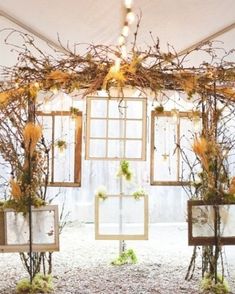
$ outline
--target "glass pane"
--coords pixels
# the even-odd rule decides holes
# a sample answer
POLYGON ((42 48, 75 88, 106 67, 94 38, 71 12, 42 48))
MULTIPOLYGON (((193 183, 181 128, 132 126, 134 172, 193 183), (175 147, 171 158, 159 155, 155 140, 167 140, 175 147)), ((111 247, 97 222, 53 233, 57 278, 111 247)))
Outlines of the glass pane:
POLYGON ((74 182, 74 167, 75 145, 75 121, 69 116, 55 116, 55 127, 54 134, 55 138, 54 153, 54 182, 74 182), (65 148, 59 148, 57 144, 59 140, 65 141, 65 148))
MULTIPOLYGON (((214 237, 214 219, 215 215, 213 205, 200 205, 196 206, 192 206, 192 237, 214 237)), ((219 205, 220 223, 221 221, 220 227, 220 231, 221 237, 235 237, 235 205, 219 205)))
MULTIPOLYGON (((54 217, 54 211, 49 210, 47 211, 32 211, 32 226, 33 244, 55 244, 55 231, 54 226, 55 228, 54 217)), ((23 213, 10 212, 6 212, 6 221, 7 239, 6 241, 7 245, 21 245, 29 243, 29 222, 28 215, 24 217, 23 213)))
POLYGON ((90 137, 101 137, 106 138, 106 129, 107 121, 105 120, 91 119, 90 122, 90 137))
POLYGON ((140 138, 141 140, 142 136, 142 121, 126 121, 126 138, 140 138))
POLYGON ((94 157, 106 157, 106 140, 98 139, 90 139, 89 154, 91 158, 94 157))
POLYGON ((54 221, 55 219, 54 212, 53 210, 49 210, 47 211, 33 211, 32 217, 33 233, 33 243, 36 244, 51 244, 55 243, 55 225, 54 221))
POLYGON ((111 138, 123 138, 124 136, 124 121, 122 120, 109 120, 108 125, 108 137, 111 138))
POLYGON ((140 140, 126 140, 125 155, 126 158, 141 158, 142 145, 142 141, 140 140))
POLYGON ((107 100, 99 99, 95 99, 97 100, 89 100, 91 109, 91 117, 99 117, 103 118, 107 117, 107 100))
POLYGON ((114 197, 110 196, 104 201, 100 201, 99 206, 99 233, 107 235, 126 235, 124 234, 133 235, 144 235, 144 199, 136 200, 132 197, 114 197), (131 208, 131 214, 130 211, 130 206, 131 208))
POLYGON ((142 196, 140 199, 136 200, 132 197, 124 198, 123 198, 122 219, 123 223, 122 232, 123 234, 134 235, 143 235, 144 233, 144 199, 142 196), (131 208, 131 212, 130 214, 130 210, 131 208))
POLYGON ((108 157, 111 158, 120 158, 124 157, 124 142, 119 140, 108 140, 108 157))
POLYGON ((104 201, 99 201, 99 232, 100 234, 111 235, 116 235, 120 234, 119 223, 120 219, 119 206, 119 197, 109 197, 104 201))
MULTIPOLYGON (((191 164, 196 161, 196 157, 194 152, 192 150, 193 141, 194 141, 193 123, 190 119, 186 118, 180 118, 180 147, 184 153, 184 154, 191 164)), ((179 167, 180 179, 182 180, 189 181, 190 169, 188 165, 183 159, 183 158, 180 153, 180 155, 179 160, 180 158, 179 167)), ((198 168, 197 171, 195 166, 194 173, 200 172, 199 171, 200 166, 198 164, 198 168)))
POLYGON ((140 101, 136 100, 134 101, 127 101, 126 106, 126 118, 137 118, 139 119, 143 117, 143 102, 141 99, 140 101))
POLYGON ((125 112, 124 105, 124 100, 121 104, 119 101, 115 100, 109 100, 109 118, 120 118, 124 117, 125 112))
POLYGON ((165 117, 159 117, 155 119, 155 127, 154 156, 154 181, 177 181, 177 151, 176 147, 177 141, 177 125, 171 123, 171 118, 165 117))

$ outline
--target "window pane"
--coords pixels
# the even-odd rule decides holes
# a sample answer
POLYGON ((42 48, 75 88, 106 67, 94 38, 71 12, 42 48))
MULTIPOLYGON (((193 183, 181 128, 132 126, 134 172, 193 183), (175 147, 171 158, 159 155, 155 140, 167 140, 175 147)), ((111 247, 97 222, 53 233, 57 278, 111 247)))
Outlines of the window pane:
POLYGON ((140 140, 126 140, 125 154, 126 158, 139 158, 141 157, 142 145, 142 141, 140 140))
POLYGON ((90 139, 89 151, 90 157, 105 157, 106 155, 106 140, 96 139, 90 139))
POLYGON ((177 151, 176 147, 177 141, 177 124, 172 123, 171 117, 159 117, 155 119, 155 132, 154 137, 155 135, 154 150, 154 180, 159 181, 177 181, 177 151))
POLYGON ((126 121, 126 137, 129 138, 137 138, 141 139, 142 137, 142 121, 126 121))
POLYGON ((122 158, 124 155, 124 141, 116 140, 108 140, 108 157, 111 158, 122 158))
POLYGON ((106 136, 106 129, 107 121, 105 120, 91 119, 90 122, 90 137, 101 137, 105 138, 106 136))
POLYGON ((91 117, 100 117, 104 118, 107 117, 107 100, 101 100, 103 99, 98 100, 98 99, 96 100, 90 100, 91 110, 91 117))
POLYGON ((108 137, 111 138, 123 138, 124 136, 124 121, 122 120, 109 120, 108 125, 108 137))
POLYGON ((109 100, 109 118, 120 118, 124 117, 125 110, 124 105, 125 107, 124 100, 122 103, 118 103, 120 102, 116 100, 111 99, 113 100, 109 100))
POLYGON ((127 101, 126 106, 126 118, 139 118, 139 119, 143 117, 143 103, 142 99, 141 101, 134 100, 136 101, 127 101))

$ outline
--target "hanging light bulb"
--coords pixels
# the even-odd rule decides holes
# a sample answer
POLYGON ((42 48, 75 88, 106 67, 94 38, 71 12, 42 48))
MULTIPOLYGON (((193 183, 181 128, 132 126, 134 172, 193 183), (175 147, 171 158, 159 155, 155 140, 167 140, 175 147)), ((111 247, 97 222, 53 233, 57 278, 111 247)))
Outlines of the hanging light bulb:
POLYGON ((128 12, 126 16, 126 21, 127 19, 128 24, 132 24, 134 22, 135 18, 135 16, 133 12, 131 11, 129 12, 128 12))
POLYGON ((126 8, 130 9, 132 5, 133 0, 126 0, 124 1, 126 8))
POLYGON ((128 37, 129 33, 129 29, 128 25, 124 25, 122 29, 122 34, 124 37, 128 37))
POLYGON ((120 47, 121 46, 125 44, 125 37, 122 35, 120 35, 118 39, 118 43, 120 47))

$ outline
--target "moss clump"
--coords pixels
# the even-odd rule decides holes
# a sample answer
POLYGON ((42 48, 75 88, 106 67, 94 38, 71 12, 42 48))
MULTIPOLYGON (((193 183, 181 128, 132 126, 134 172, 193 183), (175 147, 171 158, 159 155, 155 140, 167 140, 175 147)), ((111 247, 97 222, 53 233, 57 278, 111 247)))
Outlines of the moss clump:
POLYGON ((40 273, 33 278, 32 285, 29 280, 30 279, 23 279, 19 281, 16 287, 16 293, 51 293, 53 290, 52 279, 51 275, 46 275, 46 276, 40 273))
POLYGON ((163 105, 158 105, 160 106, 156 106, 154 109, 157 114, 163 113, 164 112, 164 108, 163 105))
POLYGON ((121 254, 118 258, 111 262, 112 265, 115 265, 120 266, 126 264, 136 264, 137 262, 137 257, 133 249, 128 249, 130 250, 127 250, 121 253, 121 254))
POLYGON ((132 195, 134 198, 134 199, 138 200, 142 197, 148 194, 142 189, 141 189, 139 190, 138 190, 132 193, 132 195))
MULTIPOLYGON (((21 212, 24 214, 28 213, 30 197, 23 197, 18 200, 14 199, 10 199, 3 202, 5 203, 1 206, 4 210, 5 208, 9 209, 13 209, 17 212, 21 212)), ((42 199, 36 196, 33 196, 31 199, 31 203, 34 207, 38 208, 42 206, 46 205, 46 202, 42 199)))
POLYGON ((120 164, 119 170, 118 171, 117 176, 121 177, 122 175, 127 181, 131 181, 133 176, 129 166, 129 162, 125 160, 122 160, 120 164))
POLYGON ((229 288, 227 282, 220 276, 217 277, 217 281, 216 285, 215 282, 213 278, 208 274, 202 279, 201 284, 201 289, 203 292, 204 293, 224 294, 229 293, 229 288))

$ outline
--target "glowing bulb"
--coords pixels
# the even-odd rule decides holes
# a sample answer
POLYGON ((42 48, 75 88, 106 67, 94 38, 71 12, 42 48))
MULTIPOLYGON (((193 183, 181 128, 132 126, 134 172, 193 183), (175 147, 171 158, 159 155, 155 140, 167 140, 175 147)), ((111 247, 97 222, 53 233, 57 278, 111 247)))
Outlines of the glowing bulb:
POLYGON ((122 30, 122 34, 124 37, 128 37, 129 33, 129 27, 126 25, 125 25, 122 30))
POLYGON ((133 1, 131 0, 124 0, 124 1, 126 8, 131 8, 132 4, 133 1))
POLYGON ((135 16, 133 12, 129 12, 128 14, 127 12, 126 19, 129 24, 132 24, 134 22, 135 18, 135 16))
POLYGON ((122 34, 121 37, 120 35, 118 39, 118 43, 121 47, 125 42, 125 38, 122 34))
POLYGON ((18 88, 19 87, 19 83, 17 81, 15 84, 15 88, 18 88))

